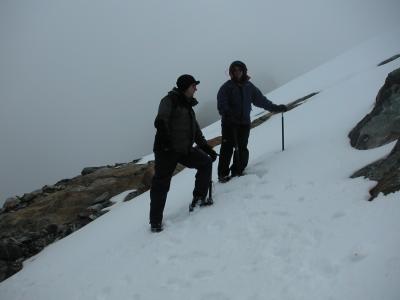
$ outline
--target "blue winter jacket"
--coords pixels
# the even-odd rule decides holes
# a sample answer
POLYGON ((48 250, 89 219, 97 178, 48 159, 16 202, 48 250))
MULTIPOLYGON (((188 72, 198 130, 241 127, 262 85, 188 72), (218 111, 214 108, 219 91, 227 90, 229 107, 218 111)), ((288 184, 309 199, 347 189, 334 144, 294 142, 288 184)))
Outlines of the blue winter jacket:
POLYGON ((217 104, 219 113, 221 116, 223 123, 250 124, 250 118, 251 106, 252 104, 258 107, 271 111, 277 111, 278 106, 266 98, 256 86, 249 81, 244 82, 240 85, 231 80, 227 80, 220 88, 217 95, 217 104))

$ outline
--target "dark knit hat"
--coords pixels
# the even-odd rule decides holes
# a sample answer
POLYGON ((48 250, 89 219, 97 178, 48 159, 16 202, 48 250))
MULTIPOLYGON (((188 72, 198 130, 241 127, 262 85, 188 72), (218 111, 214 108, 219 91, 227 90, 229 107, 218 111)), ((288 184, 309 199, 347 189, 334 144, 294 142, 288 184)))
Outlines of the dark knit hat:
POLYGON ((239 60, 232 62, 229 68, 229 74, 233 79, 233 70, 236 68, 240 68, 243 72, 243 74, 240 80, 238 81, 243 82, 248 81, 250 78, 247 73, 247 66, 241 61, 237 61, 239 60))
POLYGON ((178 78, 176 83, 179 90, 183 92, 187 90, 192 84, 194 84, 198 85, 200 82, 201 81, 196 81, 194 77, 190 75, 186 74, 182 75, 178 78))
POLYGON ((233 62, 232 62, 229 68, 229 73, 231 74, 233 73, 233 69, 236 67, 240 68, 244 73, 247 73, 247 66, 241 61, 235 61, 233 62))

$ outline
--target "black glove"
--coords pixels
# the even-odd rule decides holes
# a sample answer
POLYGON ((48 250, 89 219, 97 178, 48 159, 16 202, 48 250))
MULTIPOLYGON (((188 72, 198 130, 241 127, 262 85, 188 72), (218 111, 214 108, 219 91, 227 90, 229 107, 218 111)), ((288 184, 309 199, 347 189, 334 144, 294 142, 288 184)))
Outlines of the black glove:
POLYGON ((277 105, 277 112, 287 112, 288 109, 286 105, 282 104, 281 105, 277 105))
POLYGON ((216 161, 216 160, 218 156, 218 155, 212 148, 210 152, 211 153, 208 153, 210 156, 213 162, 216 161))
POLYGON ((213 162, 217 159, 218 155, 207 143, 206 145, 202 146, 201 149, 208 154, 211 158, 213 162))

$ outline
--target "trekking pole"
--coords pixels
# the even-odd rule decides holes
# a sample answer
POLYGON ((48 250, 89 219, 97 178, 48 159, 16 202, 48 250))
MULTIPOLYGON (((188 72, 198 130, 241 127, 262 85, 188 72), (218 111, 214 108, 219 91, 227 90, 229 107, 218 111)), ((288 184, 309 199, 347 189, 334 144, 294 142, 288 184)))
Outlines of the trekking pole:
POLYGON ((234 161, 236 161, 236 167, 239 168, 241 167, 240 160, 239 148, 238 143, 238 138, 237 129, 235 125, 233 128, 234 150, 234 161))
POLYGON ((212 189, 213 185, 213 181, 211 180, 210 179, 209 188, 209 196, 207 202, 208 205, 212 205, 213 204, 212 189))
POLYGON ((284 113, 282 112, 281 116, 282 132, 282 151, 286 150, 285 149, 284 144, 284 113))

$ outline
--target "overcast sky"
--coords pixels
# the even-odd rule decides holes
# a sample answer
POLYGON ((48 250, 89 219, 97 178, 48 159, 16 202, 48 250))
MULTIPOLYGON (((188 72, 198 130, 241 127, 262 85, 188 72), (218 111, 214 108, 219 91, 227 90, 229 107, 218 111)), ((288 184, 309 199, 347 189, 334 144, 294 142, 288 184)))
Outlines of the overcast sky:
MULTIPOLYGON (((1 142, 0 163, 0 201, 15 194, 21 195, 62 179, 78 175, 83 167, 127 162, 151 152, 154 135, 153 123, 160 99, 174 86, 178 76, 184 73, 193 74, 200 82, 196 96, 200 103, 195 112, 202 126, 217 120, 216 94, 220 85, 227 80, 227 69, 232 60, 243 60, 247 65, 253 82, 265 93, 332 58, 365 40, 399 25, 400 0, 366 0, 236 1, 214 0, 193 1, 163 0, 130 1, 126 0, 34 1, 0 0, 0 138, 1 142)), ((284 103, 294 99, 270 99, 276 103, 284 103)))

